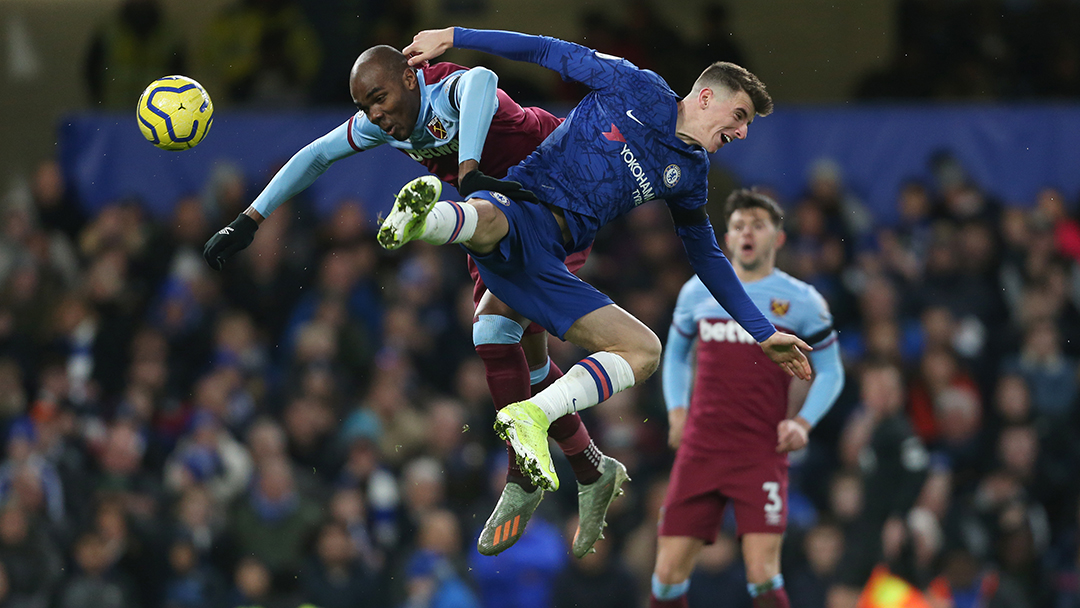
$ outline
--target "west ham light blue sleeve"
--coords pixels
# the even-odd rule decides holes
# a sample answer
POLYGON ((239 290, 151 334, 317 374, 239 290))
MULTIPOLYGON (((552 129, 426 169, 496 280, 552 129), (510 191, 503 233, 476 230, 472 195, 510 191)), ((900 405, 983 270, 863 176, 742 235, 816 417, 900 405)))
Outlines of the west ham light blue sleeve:
POLYGON ((678 297, 664 350, 662 366, 662 387, 667 410, 689 406, 692 388, 693 366, 691 359, 691 350, 696 336, 694 319, 695 289, 698 284, 693 277, 682 288, 678 297))
POLYGON ((644 73, 627 60, 601 53, 577 44, 546 36, 537 36, 498 30, 477 30, 455 27, 453 47, 482 51, 514 60, 535 63, 557 72, 565 79, 582 83, 593 89, 602 89, 612 85, 620 73, 644 73))
POLYGON ((718 303, 759 343, 769 338, 777 330, 754 304, 748 295, 730 263, 718 245, 712 225, 707 220, 704 224, 676 225, 676 231, 680 236, 692 267, 718 303))
POLYGON ((498 79, 495 73, 483 67, 476 67, 465 72, 458 77, 456 105, 459 109, 459 149, 458 153, 459 163, 468 160, 479 161, 491 122, 498 109, 497 88, 498 79))
POLYGON ((352 123, 351 119, 329 133, 309 144, 294 155, 271 180, 255 200, 252 205, 265 219, 280 205, 308 187, 336 161, 354 154, 358 151, 350 142, 350 130, 352 123))
POLYGON ((840 354, 840 349, 837 341, 834 339, 824 347, 817 347, 809 353, 809 358, 813 367, 814 379, 799 414, 814 427, 834 404, 843 387, 845 376, 840 354))
POLYGON ((662 383, 663 393, 667 410, 688 407, 690 402, 693 367, 691 359, 691 352, 694 336, 685 334, 673 323, 670 328, 665 346, 662 367, 662 383))

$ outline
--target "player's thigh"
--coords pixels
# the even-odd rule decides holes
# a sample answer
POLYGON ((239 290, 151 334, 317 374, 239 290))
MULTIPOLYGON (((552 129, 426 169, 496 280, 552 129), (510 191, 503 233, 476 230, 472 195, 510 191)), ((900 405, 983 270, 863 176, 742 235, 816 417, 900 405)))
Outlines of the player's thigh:
POLYGON ((496 205, 486 198, 471 198, 465 203, 474 207, 477 212, 477 224, 472 237, 465 243, 469 249, 479 254, 487 254, 494 250, 499 241, 509 233, 509 223, 503 211, 496 205))
POLYGON ((525 329, 532 322, 514 310, 489 291, 486 291, 480 300, 476 307, 475 316, 488 315, 495 315, 505 317, 513 320, 525 329))
POLYGON ((688 579, 692 573, 698 556, 705 545, 705 541, 699 538, 684 536, 660 536, 658 540, 656 561, 654 572, 662 584, 678 584, 688 579))
POLYGON ((780 573, 780 560, 783 535, 771 533, 747 533, 742 536, 742 550, 748 582, 756 584, 767 582, 780 573))
POLYGON ((642 322, 619 306, 612 304, 595 310, 577 319, 566 333, 566 339, 590 352, 606 351, 620 354, 634 369, 635 379, 638 383, 649 377, 655 370, 659 362, 661 351, 661 344, 657 336, 642 322))

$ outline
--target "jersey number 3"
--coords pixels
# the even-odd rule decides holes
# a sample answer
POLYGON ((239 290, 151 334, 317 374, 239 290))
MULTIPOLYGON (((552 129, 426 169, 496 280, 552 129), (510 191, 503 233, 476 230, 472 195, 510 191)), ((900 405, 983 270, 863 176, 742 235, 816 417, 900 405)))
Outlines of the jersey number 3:
POLYGON ((771 525, 779 525, 783 506, 783 500, 780 494, 780 483, 771 481, 763 483, 762 488, 767 494, 768 500, 764 507, 766 522, 771 525))

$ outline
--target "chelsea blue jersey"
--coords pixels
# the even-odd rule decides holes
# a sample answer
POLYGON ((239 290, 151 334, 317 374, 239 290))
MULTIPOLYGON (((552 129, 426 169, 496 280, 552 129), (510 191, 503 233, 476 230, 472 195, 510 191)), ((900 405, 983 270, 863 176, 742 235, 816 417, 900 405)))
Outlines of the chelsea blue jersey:
POLYGON ((508 172, 508 179, 519 181, 546 203, 569 212, 565 214, 572 237, 571 250, 579 250, 591 243, 598 228, 648 200, 663 199, 671 206, 690 210, 707 204, 708 153, 701 146, 688 144, 675 136, 679 98, 657 73, 639 68, 627 61, 569 42, 542 36, 497 37, 487 32, 456 28, 454 46, 487 51, 514 59, 531 61, 558 72, 564 79, 583 83, 592 89, 563 122, 529 157, 508 172))

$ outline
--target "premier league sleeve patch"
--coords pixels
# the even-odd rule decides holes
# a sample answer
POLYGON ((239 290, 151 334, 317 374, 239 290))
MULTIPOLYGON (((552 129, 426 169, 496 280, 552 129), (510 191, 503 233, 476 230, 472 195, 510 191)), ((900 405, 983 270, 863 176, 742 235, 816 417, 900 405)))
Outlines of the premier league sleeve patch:
POLYGON ((670 164, 664 169, 663 178, 665 185, 669 188, 673 188, 678 182, 681 176, 681 170, 679 166, 675 164, 670 164))
POLYGON ((427 129, 436 139, 441 140, 446 139, 447 135, 447 131, 437 114, 425 125, 427 129))

